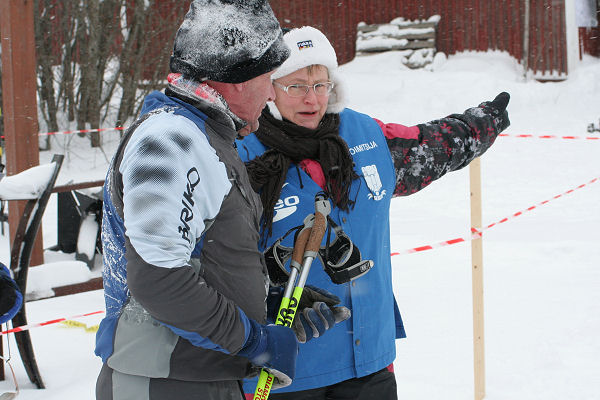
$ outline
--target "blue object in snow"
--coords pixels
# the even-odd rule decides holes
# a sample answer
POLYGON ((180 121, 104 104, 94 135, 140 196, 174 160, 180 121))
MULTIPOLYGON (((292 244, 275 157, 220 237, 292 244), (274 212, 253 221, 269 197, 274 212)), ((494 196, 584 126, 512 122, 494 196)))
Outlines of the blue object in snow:
POLYGON ((16 283, 12 278, 9 269, 4 264, 0 262, 0 324, 6 323, 14 317, 20 309, 23 301, 23 297, 16 283))

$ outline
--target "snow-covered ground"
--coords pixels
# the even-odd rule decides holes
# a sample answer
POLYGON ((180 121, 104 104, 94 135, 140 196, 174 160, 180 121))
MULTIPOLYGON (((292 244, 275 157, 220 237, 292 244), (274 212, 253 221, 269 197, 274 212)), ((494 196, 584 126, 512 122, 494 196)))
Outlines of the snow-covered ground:
MULTIPOLYGON (((486 398, 499 400, 564 399, 600 399, 600 245, 600 181, 588 183, 600 175, 600 140, 516 138, 520 134, 587 137, 600 135, 586 133, 586 125, 600 120, 600 59, 585 58, 567 81, 554 83, 524 82, 517 62, 504 53, 466 53, 434 61, 433 72, 404 68, 396 52, 362 57, 341 67, 347 79, 351 107, 381 120, 409 125, 442 117, 493 98, 502 90, 512 95, 508 108, 512 125, 482 159, 483 216, 484 226, 536 205, 534 209, 486 231, 484 235, 486 398), (540 206, 543 201, 587 183, 582 188, 540 206)), ((397 342, 396 373, 399 399, 473 399, 473 360, 470 245, 463 243, 393 258, 395 292, 406 326, 408 338, 397 342)), ((92 399, 100 360, 93 355, 94 335, 82 328, 56 324, 31 330, 37 360, 47 389, 37 391, 29 382, 21 364, 13 337, 9 336, 13 364, 21 390, 19 399, 92 399)), ((392 251, 400 251, 469 235, 469 177, 467 169, 450 174, 417 194, 392 201, 392 251)), ((118 133, 103 133, 106 144, 104 152, 90 150, 77 135, 56 137, 68 151, 58 184, 103 179, 118 133)), ((30 324, 104 309, 102 291, 97 291, 27 303, 30 324)), ((44 219, 44 247, 56 244, 56 200, 52 198, 44 219)), ((9 254, 7 236, 0 237, 0 258, 6 262, 9 254)), ((14 388, 8 367, 6 381, 0 383, 0 394, 14 388)), ((73 255, 48 254, 52 261, 73 260, 73 255)), ((99 323, 100 316, 78 320, 89 326, 99 323)), ((41 154, 41 163, 48 163, 52 154, 41 154)), ((4 354, 8 353, 4 336, 4 354)))

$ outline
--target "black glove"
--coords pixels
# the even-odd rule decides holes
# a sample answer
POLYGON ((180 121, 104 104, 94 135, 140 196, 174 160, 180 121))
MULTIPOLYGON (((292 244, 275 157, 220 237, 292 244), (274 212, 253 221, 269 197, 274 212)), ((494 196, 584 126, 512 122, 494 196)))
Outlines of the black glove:
POLYGON ((510 95, 506 92, 501 92, 501 93, 497 95, 493 101, 491 103, 491 107, 496 108, 499 112, 503 112, 505 111, 510 99, 510 95))
POLYGON ((0 324, 6 323, 14 317, 21 307, 23 298, 21 292, 20 292, 16 283, 11 277, 9 270, 4 264, 0 263, 0 324))
POLYGON ((298 351, 298 343, 294 334, 288 327, 275 325, 260 325, 256 321, 249 319, 251 329, 248 337, 244 345, 237 355, 246 357, 255 365, 264 368, 275 377, 272 389, 281 388, 290 385, 295 376, 295 370, 298 351))
POLYGON ((510 124, 508 113, 506 109, 510 99, 510 95, 506 92, 502 92, 496 96, 494 100, 486 102, 481 103, 480 107, 487 111, 494 119, 494 123, 498 131, 501 132, 507 128, 510 124))
MULTIPOLYGON (((351 316, 351 312, 347 307, 341 306, 337 306, 340 302, 339 298, 326 290, 310 285, 305 286, 297 309, 297 313, 292 324, 292 328, 300 343, 304 343, 313 338, 322 336, 327 330, 332 328, 336 324, 345 320, 351 316)), ((269 322, 275 322, 281 301, 283 290, 281 287, 271 287, 269 293, 267 300, 267 317, 269 322)))

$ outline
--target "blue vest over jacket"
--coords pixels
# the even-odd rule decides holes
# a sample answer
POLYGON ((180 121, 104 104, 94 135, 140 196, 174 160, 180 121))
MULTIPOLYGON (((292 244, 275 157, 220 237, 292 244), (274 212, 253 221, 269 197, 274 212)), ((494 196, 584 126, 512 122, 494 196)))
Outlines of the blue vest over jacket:
MULTIPOLYGON (((361 177, 353 182, 350 193, 350 199, 356 201, 355 205, 348 213, 334 207, 330 215, 359 248, 363 259, 374 260, 374 267, 365 275, 349 283, 338 285, 332 283, 318 259, 313 262, 307 283, 326 289, 340 297, 342 305, 349 307, 352 312, 351 318, 338 324, 322 337, 300 345, 296 377, 291 385, 280 392, 305 390, 329 385, 352 378, 368 375, 388 366, 395 359, 395 339, 406 337, 402 322, 393 294, 390 252, 389 216, 390 202, 394 192, 396 177, 391 155, 382 130, 371 117, 346 108, 340 115, 340 135, 347 143, 355 165, 355 172, 361 177)), ((292 164, 275 210, 272 235, 267 239, 266 248, 291 228, 302 224, 304 217, 314 212, 314 199, 316 194, 323 190, 301 169, 292 164)), ((237 142, 239 154, 244 162, 263 154, 266 147, 252 134, 237 142)), ((246 393, 254 392, 256 380, 244 382, 246 393)), ((292 247, 293 235, 288 235, 283 244, 292 247)))

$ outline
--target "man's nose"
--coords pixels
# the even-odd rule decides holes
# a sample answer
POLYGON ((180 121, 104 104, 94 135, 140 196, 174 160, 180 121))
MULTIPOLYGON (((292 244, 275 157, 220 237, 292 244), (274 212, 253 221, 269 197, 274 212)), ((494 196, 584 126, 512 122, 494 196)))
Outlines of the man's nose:
POLYGON ((274 101, 276 97, 276 95, 273 83, 271 80, 268 88, 267 101, 274 101))

